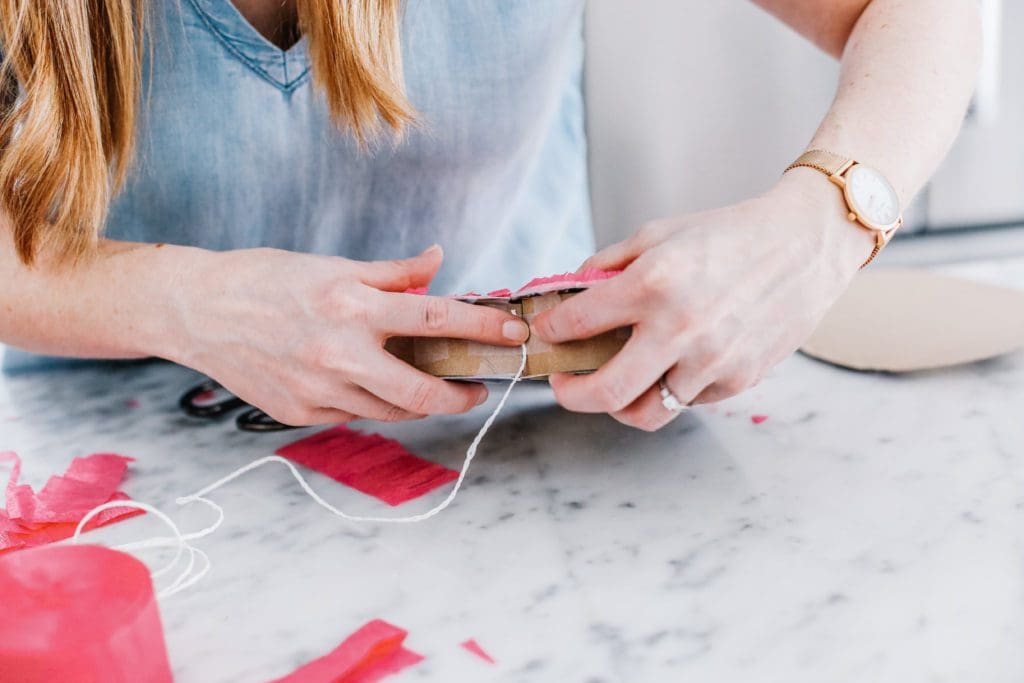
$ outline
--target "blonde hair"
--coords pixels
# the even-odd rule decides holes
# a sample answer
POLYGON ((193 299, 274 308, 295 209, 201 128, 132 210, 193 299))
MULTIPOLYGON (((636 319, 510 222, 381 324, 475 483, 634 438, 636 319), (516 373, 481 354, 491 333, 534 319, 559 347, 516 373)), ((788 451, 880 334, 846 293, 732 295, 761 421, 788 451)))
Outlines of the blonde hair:
MULTIPOLYGON (((98 243, 111 199, 123 184, 131 162, 140 95, 146 0, 0 0, 0 42, 5 56, 0 68, 0 205, 9 220, 18 257, 29 266, 42 250, 63 260, 80 258, 98 243)), ((405 94, 398 34, 400 0, 298 0, 299 27, 308 38, 314 83, 324 92, 331 114, 364 148, 386 128, 398 135, 415 117, 405 94)))

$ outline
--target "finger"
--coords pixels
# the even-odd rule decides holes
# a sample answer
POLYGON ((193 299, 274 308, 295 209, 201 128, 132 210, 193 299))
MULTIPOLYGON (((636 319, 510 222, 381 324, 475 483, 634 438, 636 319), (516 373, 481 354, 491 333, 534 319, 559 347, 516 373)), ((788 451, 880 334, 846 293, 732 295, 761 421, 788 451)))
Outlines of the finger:
POLYGON ((675 359, 665 354, 664 344, 650 336, 634 335, 618 353, 593 374, 585 375, 554 375, 549 380, 559 403, 567 409, 579 412, 619 412, 631 404, 650 387, 675 363, 675 359))
POLYGON ((575 272, 579 273, 589 269, 612 270, 618 270, 623 269, 637 257, 641 252, 634 248, 629 240, 624 240, 608 246, 587 258, 575 272))
POLYGON ((349 412, 332 408, 303 408, 297 409, 286 408, 279 410, 263 410, 267 415, 278 422, 291 427, 301 427, 331 424, 342 424, 350 422, 358 418, 349 412))
MULTIPOLYGON (((689 366, 682 362, 675 365, 664 374, 664 382, 666 387, 676 398, 681 405, 689 407, 694 404, 695 399, 703 390, 714 382, 717 373, 714 367, 704 366, 705 367, 689 366)), ((660 383, 656 386, 660 403, 661 398, 660 393, 661 388, 660 383)))
POLYGON ((608 270, 623 270, 644 251, 639 247, 639 243, 631 238, 613 244, 599 251, 586 259, 576 271, 580 272, 591 269, 608 270))
POLYGON ((373 371, 365 370, 352 377, 362 387, 384 401, 419 415, 454 414, 466 412, 487 399, 488 391, 482 384, 446 381, 432 376, 417 369, 382 350, 368 366, 373 371))
POLYGON ((530 335, 529 326, 521 319, 510 313, 487 306, 471 304, 448 298, 405 294, 382 294, 381 307, 385 312, 385 319, 381 324, 382 330, 390 335, 428 337, 444 337, 470 340, 493 345, 516 345, 524 343, 530 335))
POLYGON ((709 385, 696 396, 692 401, 694 405, 718 402, 739 394, 754 386, 759 382, 759 378, 750 378, 741 373, 734 373, 709 385))
POLYGON ((435 276, 443 260, 443 249, 435 244, 417 256, 405 259, 360 263, 357 272, 363 283, 378 289, 391 292, 403 292, 409 289, 427 286, 435 276))
POLYGON ((341 389, 328 390, 322 399, 326 405, 333 405, 353 415, 358 419, 368 419, 383 422, 395 422, 422 419, 424 415, 411 412, 381 399, 361 387, 349 384, 341 389))
POLYGON ((551 344, 590 338, 604 332, 631 325, 639 321, 642 311, 638 310, 637 297, 634 291, 636 284, 628 271, 613 279, 601 282, 561 302, 552 310, 543 312, 532 319, 530 328, 544 341, 551 344))
POLYGON ((619 270, 624 269, 643 253, 663 240, 666 231, 653 223, 645 226, 625 240, 612 244, 586 259, 577 272, 589 269, 612 270, 619 270))
POLYGON ((653 432, 664 427, 685 411, 671 410, 663 405, 660 387, 656 384, 646 391, 635 401, 622 411, 612 413, 612 417, 623 424, 646 431, 653 432))
MULTIPOLYGON (((623 410, 612 414, 614 418, 625 424, 648 431, 656 431, 670 422, 681 412, 669 409, 663 403, 660 381, 656 381, 645 393, 632 404, 623 410)), ((695 397, 711 383, 708 378, 710 370, 702 372, 691 370, 682 365, 677 364, 664 374, 665 385, 681 405, 688 407, 693 404, 695 397)))
POLYGON ((329 408, 322 408, 311 411, 304 426, 313 426, 335 424, 345 424, 358 419, 357 416, 345 411, 329 408))

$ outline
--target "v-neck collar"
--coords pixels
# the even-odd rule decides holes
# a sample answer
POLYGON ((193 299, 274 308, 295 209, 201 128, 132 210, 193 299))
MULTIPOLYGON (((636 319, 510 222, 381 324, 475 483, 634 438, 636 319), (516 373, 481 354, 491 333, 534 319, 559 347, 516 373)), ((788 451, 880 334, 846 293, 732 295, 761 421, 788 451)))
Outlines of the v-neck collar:
POLYGON ((305 36, 287 50, 283 50, 271 42, 252 26, 230 0, 188 0, 209 29, 224 45, 230 52, 263 78, 284 91, 290 92, 307 80, 309 72, 309 59, 305 36))

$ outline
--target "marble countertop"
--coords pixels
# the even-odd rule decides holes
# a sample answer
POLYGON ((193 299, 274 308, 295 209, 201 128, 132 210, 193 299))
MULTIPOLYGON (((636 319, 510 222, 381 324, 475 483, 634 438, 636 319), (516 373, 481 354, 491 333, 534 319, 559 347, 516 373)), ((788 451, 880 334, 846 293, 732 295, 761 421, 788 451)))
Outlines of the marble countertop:
MULTIPOLYGON (((369 619, 382 618, 408 630, 407 646, 428 658, 394 681, 499 681, 1020 682, 1024 676, 1024 352, 970 366, 903 377, 852 373, 796 356, 755 389, 720 406, 695 410, 658 435, 631 431, 607 418, 560 411, 544 386, 523 386, 482 446, 463 492, 448 511, 424 524, 391 526, 345 524, 312 503, 281 467, 261 469, 210 496, 226 510, 225 526, 199 544, 212 558, 213 571, 198 585, 161 603, 170 657, 179 682, 269 681, 326 652, 369 619), (499 661, 491 667, 457 646, 472 636, 499 661), (753 413, 770 417, 755 425, 753 413)), ((37 486, 79 454, 113 451, 137 457, 124 487, 131 496, 166 510, 187 530, 211 521, 201 505, 179 511, 172 501, 306 433, 246 434, 225 423, 196 423, 178 413, 177 398, 197 377, 190 371, 160 363, 49 372, 0 380, 0 450, 15 449, 25 458, 24 479, 37 486)), ((398 426, 365 425, 400 439, 414 452, 455 468, 494 400, 467 416, 398 426)), ((383 513, 392 509, 316 474, 310 481, 329 501, 354 513, 383 513)), ((1024 261, 963 264, 957 272, 1024 287, 1024 261)), ((144 516, 92 533, 91 540, 113 543, 165 532, 154 520, 144 516)), ((420 512, 444 495, 436 493, 398 508, 399 513, 420 512)))

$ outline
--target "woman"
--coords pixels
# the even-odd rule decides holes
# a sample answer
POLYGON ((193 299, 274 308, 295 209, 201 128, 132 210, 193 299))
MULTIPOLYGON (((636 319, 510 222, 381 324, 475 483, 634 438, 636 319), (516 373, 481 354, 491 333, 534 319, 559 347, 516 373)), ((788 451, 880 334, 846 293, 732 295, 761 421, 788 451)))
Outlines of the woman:
MULTIPOLYGON (((534 275, 576 268, 591 251, 581 87, 583 0, 429 0, 2 0, 0 43, 5 49, 0 196, 0 339, 14 346, 49 355, 115 358, 160 356, 199 370, 283 422, 302 425, 368 418, 393 421, 468 410, 485 399, 485 388, 430 378, 381 350, 390 335, 438 335, 515 346, 530 333, 521 322, 495 311, 403 291, 432 283, 435 293, 508 286, 534 275)), ((761 5, 843 62, 837 96, 809 147, 877 167, 864 207, 853 206, 813 161, 789 171, 763 196, 720 210, 656 221, 586 260, 588 266, 626 271, 535 321, 533 332, 550 343, 586 337, 617 326, 635 326, 625 350, 591 376, 550 378, 558 401, 570 410, 609 413, 626 424, 657 430, 687 404, 719 400, 745 389, 800 344, 863 263, 886 241, 859 212, 905 205, 930 175, 956 134, 979 62, 976 0, 890 0, 756 0, 761 5)), ((10 353, 8 367, 31 364, 26 353, 10 353)))

